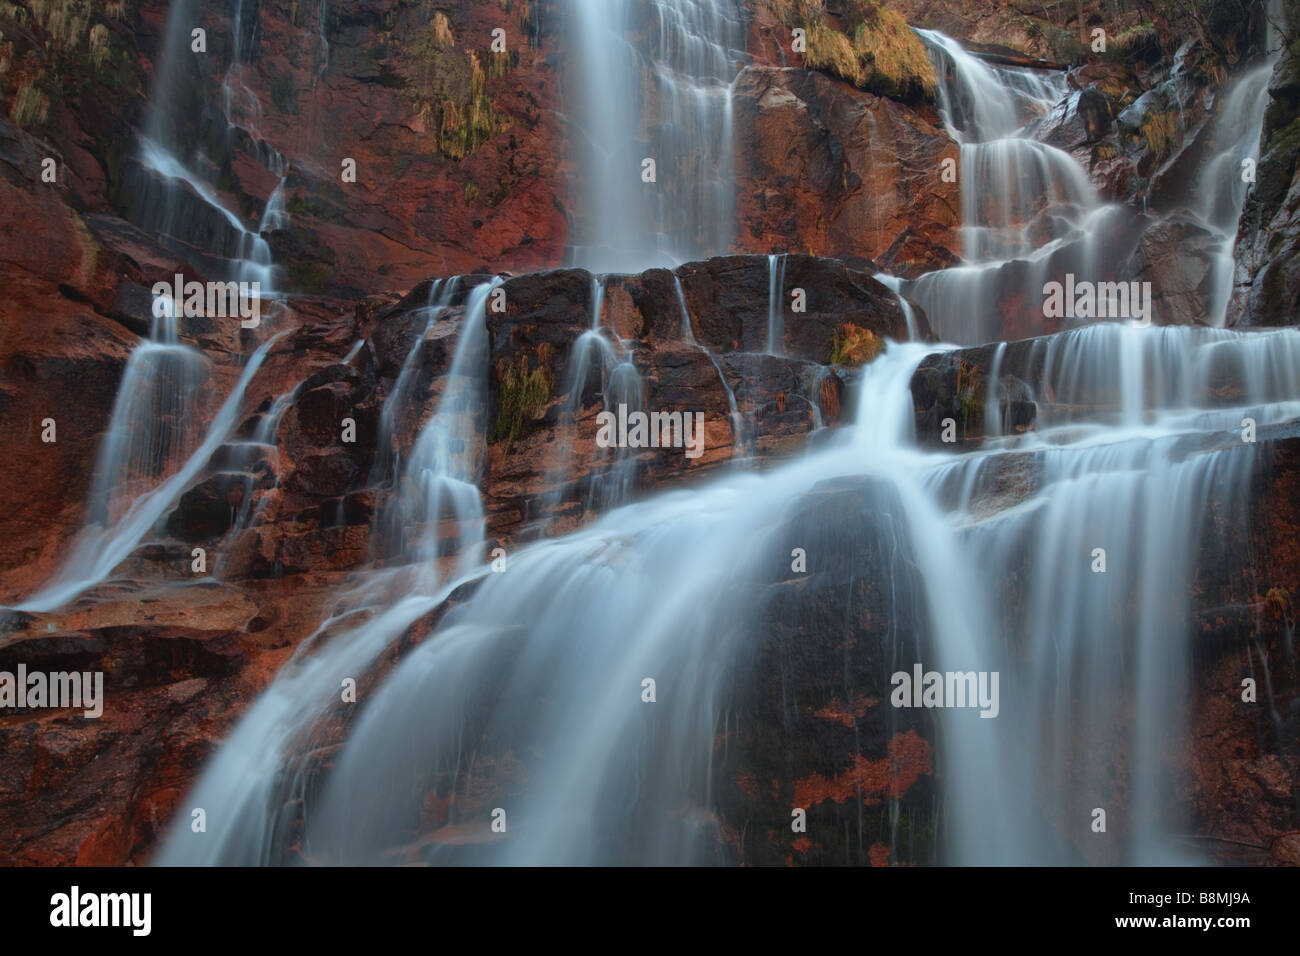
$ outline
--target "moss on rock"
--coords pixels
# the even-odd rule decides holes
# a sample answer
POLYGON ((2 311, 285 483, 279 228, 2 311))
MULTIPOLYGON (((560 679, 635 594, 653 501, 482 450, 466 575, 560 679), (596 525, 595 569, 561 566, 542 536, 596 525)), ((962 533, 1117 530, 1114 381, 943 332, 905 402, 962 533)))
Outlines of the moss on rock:
POLYGON ((514 363, 501 362, 495 370, 497 414, 490 438, 492 444, 504 440, 509 448, 532 420, 536 418, 552 398, 554 382, 550 367, 551 349, 544 343, 537 348, 536 366, 532 366, 527 354, 520 354, 514 363))
POLYGON ((804 66, 835 75, 857 87, 889 98, 911 100, 933 96, 937 86, 935 70, 924 43, 899 12, 872 0, 845 0, 839 11, 840 29, 831 21, 821 0, 764 0, 768 8, 785 27, 805 30, 804 66))

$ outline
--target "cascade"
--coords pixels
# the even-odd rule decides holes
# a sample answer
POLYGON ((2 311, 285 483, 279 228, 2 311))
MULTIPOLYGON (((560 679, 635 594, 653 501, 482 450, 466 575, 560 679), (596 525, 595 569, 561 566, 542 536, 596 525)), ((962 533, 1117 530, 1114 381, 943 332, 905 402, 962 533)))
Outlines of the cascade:
MULTIPOLYGON (((267 340, 250 356, 232 389, 203 432, 200 410, 210 371, 207 357, 179 340, 176 303, 155 300, 149 336, 131 352, 97 458, 87 525, 52 580, 19 608, 34 611, 55 609, 103 580, 133 551, 201 472, 237 427, 245 390, 281 332, 267 340)), ((169 245, 192 213, 185 203, 191 195, 208 205, 228 228, 224 241, 215 236, 216 248, 197 250, 179 245, 183 256, 195 252, 220 265, 217 276, 259 285, 263 305, 276 296, 270 247, 260 233, 284 227, 288 220, 283 197, 287 170, 283 157, 257 136, 260 102, 241 80, 257 18, 245 22, 245 0, 236 2, 232 15, 235 51, 221 88, 227 148, 236 129, 249 136, 257 146, 258 158, 280 179, 266 203, 258 231, 252 231, 221 201, 213 182, 193 170, 212 166, 211 157, 196 155, 194 167, 178 158, 179 128, 189 109, 185 102, 184 60, 189 54, 190 30, 197 16, 194 0, 178 0, 169 11, 164 46, 139 145, 141 164, 159 178, 143 188, 144 204, 135 210, 137 223, 169 245)), ((237 456, 274 443, 274 431, 231 449, 237 456)), ((264 429, 274 429, 288 402, 284 395, 262 422, 264 429)), ((241 508, 240 523, 249 517, 241 508)))
POLYGON ((728 402, 728 414, 733 436, 733 443, 741 461, 748 453, 748 444, 744 432, 744 419, 739 410, 733 389, 715 355, 695 338, 683 288, 679 277, 674 273, 674 290, 681 311, 682 321, 682 337, 683 341, 698 348, 706 355, 716 371, 728 402))
POLYGON ((258 135, 261 109, 257 95, 244 84, 243 75, 255 42, 257 26, 255 10, 246 18, 245 0, 235 0, 231 14, 233 41, 232 58, 222 82, 222 112, 221 149, 232 150, 236 133, 252 141, 258 161, 278 178, 256 231, 248 228, 238 214, 222 201, 216 185, 219 159, 200 149, 187 155, 181 144, 187 139, 183 129, 193 118, 193 106, 185 100, 189 86, 186 75, 191 43, 190 30, 199 19, 195 0, 178 0, 169 11, 163 51, 140 143, 140 160, 158 181, 138 184, 140 197, 132 211, 136 222, 184 257, 197 252, 206 259, 216 278, 259 284, 263 300, 274 299, 275 277, 270 247, 261 233, 286 226, 287 218, 282 194, 287 175, 285 159, 258 135), (210 237, 215 246, 196 250, 183 238, 192 216, 191 196, 196 196, 227 226, 224 235, 210 237))
POLYGON ((745 29, 734 4, 725 0, 654 0, 643 5, 626 0, 572 0, 566 6, 571 44, 578 61, 566 88, 570 134, 578 166, 575 198, 583 211, 569 253, 570 263, 598 272, 627 272, 720 254, 729 249, 733 211, 731 86, 744 55, 745 29), (646 159, 654 161, 655 182, 644 182, 646 159), (633 33, 645 37, 645 49, 628 38, 633 33))
MULTIPOLYGON (((1078 837, 1094 807, 1112 807, 1114 863, 1197 863, 1178 837, 1184 820, 1167 743, 1185 732, 1196 558, 1212 512, 1225 521, 1245 507, 1256 455, 1237 430, 1247 416, 1264 426, 1300 418, 1300 333, 1097 323, 1009 346, 975 302, 996 309, 1008 262, 1024 265, 1012 293, 1035 297, 1063 254, 1082 276, 1102 275, 1104 238, 1126 210, 1102 204, 1073 157, 1029 138, 1030 125, 1066 95, 1063 84, 1032 71, 988 68, 946 37, 923 30, 940 71, 940 111, 962 150, 965 225, 969 264, 889 287, 916 300, 946 342, 998 340, 984 412, 1001 423, 1000 375, 1021 366, 1041 369, 1031 397, 1040 412, 1034 431, 1014 435, 1000 425, 977 449, 936 450, 920 444, 911 385, 920 364, 956 346, 893 342, 860 372, 850 425, 827 433, 807 455, 760 473, 732 468, 700 486, 627 503, 627 478, 616 456, 591 492, 600 517, 589 526, 512 552, 507 575, 482 566, 483 512, 478 486, 487 377, 484 302, 497 279, 470 290, 446 388, 406 459, 386 466, 393 489, 374 531, 405 564, 369 568, 247 713, 203 774, 188 804, 224 808, 199 835, 179 819, 158 858, 162 864, 330 863, 679 864, 723 861, 717 807, 763 626, 791 613, 784 569, 791 533, 812 556, 844 547, 845 528, 816 515, 831 490, 847 495, 873 532, 849 542, 862 574, 882 581, 898 620, 881 652, 890 670, 999 675, 995 718, 964 708, 938 708, 933 847, 920 863, 1065 864, 1084 861, 1078 837), (1048 196, 1067 229, 1043 243, 1033 237, 1034 197, 1048 196), (410 628, 455 593, 425 639, 395 654, 410 628), (348 710, 338 703, 341 680, 366 684, 365 701, 348 710), (487 823, 497 808, 509 815, 509 839, 498 839, 487 823)), ((573 0, 589 94, 579 106, 587 209, 603 210, 573 251, 575 260, 617 269, 669 262, 710 241, 682 210, 648 202, 627 162, 643 111, 619 57, 665 82, 696 81, 696 115, 658 88, 682 135, 706 156, 722 156, 700 117, 727 113, 719 100, 739 42, 721 3, 651 3, 659 30, 655 57, 643 62, 628 43, 630 6, 573 0)), ((606 407, 640 402, 642 383, 621 342, 600 324, 604 284, 594 281, 590 323, 570 356, 568 420, 579 414, 584 382, 599 367, 606 407)), ((405 367, 384 410, 384 455, 406 409, 405 367)), ((781 281, 771 259, 768 352, 778 350, 781 281)), ((1209 199, 1199 215, 1227 229, 1242 196, 1209 199)), ((894 852, 904 847, 898 796, 883 797, 894 852)), ((1257 118, 1244 108, 1229 130, 1258 140, 1257 118)), ((435 290, 426 335, 450 300, 435 290)), ((683 341, 696 345, 679 283, 683 341)))
POLYGON ((467 294, 456 350, 437 409, 420 430, 398 476, 399 491, 391 497, 379 519, 391 542, 403 542, 400 552, 418 564, 435 570, 445 544, 454 548, 460 567, 472 567, 480 561, 483 538, 483 511, 478 486, 485 444, 485 406, 488 372, 487 324, 486 317, 488 298, 502 280, 496 277, 473 287, 467 294), (449 533, 440 526, 449 520, 456 531, 449 533))
POLYGON ((767 353, 771 355, 779 355, 782 351, 782 339, 784 335, 784 287, 785 255, 768 255, 769 279, 767 353))
MULTIPOLYGON (((18 610, 35 612, 55 610, 108 577, 116 566, 129 555, 202 472, 218 448, 238 424, 245 390, 273 345, 288 332, 283 330, 263 343, 249 358, 232 390, 213 417, 202 440, 175 471, 167 475, 153 474, 159 483, 137 495, 119 516, 100 506, 127 476, 127 469, 139 463, 139 453, 146 452, 150 463, 159 464, 160 435, 170 435, 170 424, 153 417, 140 406, 142 402, 158 402, 160 384, 170 389, 184 384, 165 378, 159 384, 153 377, 160 366, 156 357, 174 354, 158 351, 155 343, 143 342, 131 355, 98 462, 91 523, 79 534, 58 573, 37 593, 17 606, 18 610)), ((176 353, 185 364, 196 360, 184 353, 176 353)))

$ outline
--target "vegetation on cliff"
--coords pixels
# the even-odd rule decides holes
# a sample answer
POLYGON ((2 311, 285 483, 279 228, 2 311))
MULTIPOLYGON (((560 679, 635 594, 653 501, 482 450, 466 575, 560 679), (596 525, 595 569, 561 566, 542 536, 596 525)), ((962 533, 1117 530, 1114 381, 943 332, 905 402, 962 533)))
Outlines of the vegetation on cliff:
POLYGON ((419 126, 434 138, 437 152, 449 159, 460 161, 509 125, 504 116, 498 111, 487 90, 488 79, 503 76, 514 66, 514 55, 507 53, 488 53, 487 70, 474 50, 458 51, 451 23, 445 12, 415 9, 401 28, 396 17, 385 37, 397 59, 395 81, 403 84, 403 94, 414 108, 419 126))
POLYGON ((901 13, 872 0, 841 0, 830 10, 822 0, 763 0, 768 8, 785 27, 806 30, 805 66, 835 75, 860 88, 890 98, 908 100, 933 96, 937 82, 933 65, 923 43, 901 13))
POLYGON ((834 365, 859 366, 873 361, 884 349, 884 341, 868 329, 862 328, 852 323, 846 323, 833 332, 829 364, 834 365))
POLYGON ((535 418, 552 398, 553 378, 549 368, 553 357, 548 344, 544 343, 538 347, 537 366, 531 369, 527 355, 521 353, 516 363, 501 363, 495 368, 497 413, 490 439, 493 443, 504 440, 509 447, 521 433, 529 421, 535 418))
POLYGON ((9 116, 19 127, 30 128, 46 123, 52 106, 63 101, 75 106, 81 96, 92 89, 101 94, 106 90, 118 97, 129 96, 137 89, 134 60, 123 44, 114 43, 114 31, 124 31, 129 12, 127 0, 93 4, 90 0, 33 0, 21 4, 0 0, 0 91, 12 94, 9 116))

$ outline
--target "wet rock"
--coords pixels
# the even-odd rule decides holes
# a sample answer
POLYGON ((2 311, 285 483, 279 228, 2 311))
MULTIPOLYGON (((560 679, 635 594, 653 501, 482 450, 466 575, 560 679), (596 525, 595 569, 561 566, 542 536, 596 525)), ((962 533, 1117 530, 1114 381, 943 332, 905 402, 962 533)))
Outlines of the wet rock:
POLYGON ((934 727, 929 712, 889 706, 890 678, 896 662, 913 652, 893 646, 898 634, 921 635, 928 626, 921 583, 913 564, 894 560, 883 551, 897 541, 906 549, 907 532, 896 524, 897 504, 887 484, 866 478, 827 482, 791 504, 770 551, 775 557, 761 596, 763 625, 748 667, 735 676, 738 722, 718 754, 717 789, 728 861, 748 864, 866 864, 875 844, 895 847, 894 863, 934 863, 937 850, 928 803, 935 794, 934 727), (795 547, 806 549, 809 564, 805 573, 792 573, 788 556, 795 547), (900 807, 906 823, 894 840, 885 807, 900 807), (793 807, 806 811, 807 831, 801 835, 790 826, 793 807))
POLYGON ((1007 347, 999 360, 996 345, 937 353, 923 360, 913 375, 911 387, 916 413, 917 436, 919 441, 937 447, 954 444, 978 446, 987 437, 1019 434, 1033 428, 1037 417, 1033 388, 1020 376, 1032 377, 1035 372, 1041 373, 1041 360, 1030 343, 1013 343, 1007 347), (990 382, 995 362, 999 368, 997 383, 990 382), (991 402, 989 391, 995 388, 996 393, 991 402))
POLYGON ((1222 240, 1196 224, 1175 219, 1156 223, 1145 231, 1133 256, 1123 272, 1135 280, 1152 283, 1155 324, 1168 325, 1212 324, 1213 317, 1206 314, 1206 303, 1210 297, 1215 260, 1221 251, 1222 240))
POLYGON ((941 177, 943 159, 957 160, 957 151, 940 126, 893 101, 857 90, 823 74, 790 68, 748 67, 735 82, 735 111, 738 212, 737 244, 741 250, 807 252, 823 256, 876 258, 884 254, 907 228, 932 246, 950 250, 958 248, 959 186, 941 177))
POLYGON ((1068 151, 1082 145, 1096 145, 1110 130, 1112 121, 1110 103, 1100 91, 1090 87, 1076 92, 1058 104, 1046 118, 1034 137, 1045 143, 1068 151))
POLYGON ((185 492, 168 520, 168 531, 183 541, 196 542, 218 537, 226 532, 232 526, 248 492, 249 480, 242 474, 221 473, 211 477, 185 492))
MULTIPOLYGON (((1245 326, 1295 325, 1300 312, 1300 118, 1300 51, 1293 42, 1276 64, 1268 86, 1269 104, 1265 114, 1255 186, 1248 195, 1241 216, 1236 257, 1235 294, 1229 306, 1229 323, 1245 326)), ((1289 0, 1284 7, 1291 30, 1300 20, 1300 4, 1289 0)))

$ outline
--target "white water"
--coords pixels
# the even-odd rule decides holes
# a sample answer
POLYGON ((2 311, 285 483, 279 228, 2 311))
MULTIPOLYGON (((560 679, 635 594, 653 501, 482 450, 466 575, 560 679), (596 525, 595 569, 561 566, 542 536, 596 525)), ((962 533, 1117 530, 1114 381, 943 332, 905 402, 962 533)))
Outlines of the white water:
MULTIPOLYGON (((207 356, 179 340, 180 322, 173 304, 158 311, 156 303, 149 339, 141 342, 129 356, 108 426, 98 452, 87 523, 51 581, 19 606, 20 610, 47 611, 61 606, 104 580, 137 547, 196 479, 237 427, 245 390, 280 333, 263 343, 247 361, 234 387, 204 430, 199 404, 210 371, 207 356)), ((198 251, 228 261, 229 279, 259 284, 262 310, 276 295, 270 247, 260 233, 287 225, 283 194, 285 167, 283 157, 256 136, 261 107, 255 94, 243 85, 243 70, 251 53, 245 46, 244 1, 238 0, 232 12, 235 51, 221 88, 228 140, 236 128, 250 135, 258 146, 258 155, 281 180, 269 197, 257 231, 251 231, 222 201, 214 185, 178 157, 178 123, 189 106, 180 100, 188 84, 190 31, 199 12, 192 0, 178 0, 169 11, 165 44, 139 145, 142 165, 156 175, 163 186, 161 200, 143 212, 141 224, 167 244, 185 223, 184 190, 194 194, 228 225, 235 244, 198 251)), ((276 426, 288 399, 284 396, 262 427, 276 426)), ((274 434, 255 439, 253 445, 272 445, 274 434)), ((208 167, 212 160, 200 152, 191 159, 208 167)), ((251 477, 245 487, 247 504, 251 490, 251 477)), ((246 508, 241 508, 240 522, 247 520, 246 508)))
MULTIPOLYGON (((208 426, 205 437, 180 468, 151 489, 139 495, 120 516, 92 522, 80 534, 56 576, 38 592, 17 606, 18 611, 43 612, 57 609, 105 579, 133 551, 201 473, 212 456, 238 424, 244 392, 272 346, 286 333, 282 332, 267 340, 249 359, 235 385, 208 426)), ((138 369, 153 370, 149 362, 155 346, 145 342, 132 354, 101 454, 96 488, 116 489, 119 478, 102 480, 103 473, 121 476, 123 467, 134 456, 119 449, 155 444, 152 436, 141 441, 137 429, 153 429, 157 423, 149 417, 132 417, 139 411, 137 389, 148 387, 138 369), (136 371, 129 367, 135 361, 136 371), (124 433, 133 437, 122 439, 124 433)))
POLYGON ((217 159, 201 148, 188 152, 183 146, 182 124, 191 118, 195 105, 184 100, 191 81, 187 73, 193 69, 190 31, 200 20, 195 0, 178 0, 170 7, 164 46, 140 144, 142 165, 161 179, 161 196, 151 193, 150 205, 134 210, 141 226, 169 244, 182 243, 188 225, 184 194, 189 191, 212 209, 213 214, 229 224, 234 241, 200 251, 220 263, 225 274, 213 278, 260 284, 261 296, 269 302, 275 295, 275 275, 270 247, 261 234, 288 225, 282 196, 287 174, 285 159, 260 137, 261 105, 257 95, 245 85, 243 76, 252 52, 249 41, 256 38, 257 20, 246 20, 245 0, 235 0, 231 12, 232 58, 222 82, 221 103, 226 126, 222 146, 229 151, 237 130, 251 138, 259 161, 280 180, 267 201, 257 229, 250 229, 219 195, 216 185, 217 159))
POLYGON ((483 411, 487 399, 488 352, 486 314, 488 298, 502 280, 495 278, 472 288, 467 296, 456 349, 436 412, 419 432, 399 479, 402 487, 390 502, 382 524, 396 535, 416 534, 415 542, 408 541, 402 551, 411 553, 415 560, 435 568, 442 541, 452 537, 462 567, 474 567, 481 559, 484 517, 478 487, 486 444, 483 411), (454 523, 454 536, 439 528, 443 519, 454 523))
MULTIPOLYGON (((1033 139, 1039 117, 1069 109, 1074 101, 1061 73, 992 68, 940 33, 921 30, 940 76, 939 107, 949 132, 961 145, 961 182, 966 265, 922 276, 905 290, 926 311, 936 332, 948 340, 971 345, 1003 337, 999 306, 1020 291, 1031 306, 1041 301, 1043 281, 1071 272, 1079 282, 1115 279, 1143 228, 1132 209, 1103 203, 1082 166, 1069 153, 1033 139), (1024 273, 1019 283, 1007 278, 1009 273, 1024 273)), ((1232 290, 1236 229, 1248 187, 1242 176, 1243 163, 1257 161, 1271 60, 1227 82, 1209 122, 1209 154, 1198 170, 1185 205, 1164 218, 1184 218, 1207 229, 1217 240, 1203 307, 1208 324, 1223 326, 1232 290)))
POLYGON ((940 76, 939 107, 950 135, 959 143, 965 266, 922 276, 905 291, 925 310, 933 328, 943 339, 971 345, 1001 337, 1000 319, 993 307, 1008 294, 1002 270, 1011 260, 1024 260, 1030 277, 1020 286, 1038 300, 1043 280, 1059 268, 1051 257, 1064 249, 1080 278, 1090 278, 1101 264, 1100 249, 1117 210, 1103 206, 1085 171, 1068 153, 1030 138, 1033 121, 1051 112, 1069 93, 1063 73, 994 68, 966 52, 954 40, 933 31, 921 30, 940 76))
POLYGON ((730 0, 566 0, 567 44, 572 53, 565 82, 569 142, 574 144, 578 169, 576 200, 581 212, 570 241, 569 262, 596 272, 632 272, 655 266, 670 266, 728 251, 733 210, 731 86, 744 55, 745 28, 730 0), (656 182, 643 182, 643 160, 655 160, 656 182))
POLYGON ((784 323, 784 287, 785 255, 768 255, 769 275, 768 319, 767 328, 767 355, 779 355, 783 353, 784 323))
MULTIPOLYGON (((452 786, 445 833, 406 851, 430 861, 461 859, 467 825, 477 860, 503 863, 688 862, 701 859, 703 838, 667 809, 710 805, 712 733, 726 713, 730 677, 764 615, 760 586, 774 528, 798 497, 835 476, 869 476, 877 482, 862 506, 894 513, 904 551, 923 571, 929 626, 896 649, 898 665, 1002 672, 1002 714, 988 722, 969 712, 942 712, 945 858, 952 862, 1069 862, 1069 818, 1085 831, 1093 805, 1117 806, 1106 784, 1117 761, 1130 768, 1133 802, 1124 817, 1121 862, 1183 861, 1170 836, 1179 825, 1166 788, 1164 743, 1180 731, 1190 566, 1207 502, 1240 503, 1253 462, 1251 445, 1187 454, 1178 442, 1254 411, 1263 423, 1300 415, 1300 332, 1278 332, 1269 337, 1205 331, 1189 347, 1184 330, 1139 330, 1110 324, 1075 332, 1048 361, 1047 390, 1086 401, 1118 340, 1136 334, 1153 359, 1120 384, 1119 405, 1137 404, 1151 422, 1121 427, 1051 426, 1012 445, 964 456, 916 450, 908 381, 928 347, 897 344, 867 369, 854 428, 825 451, 761 477, 739 473, 695 491, 665 495, 610 513, 589 529, 512 554, 509 572, 485 575, 474 594, 372 691, 322 791, 313 791, 303 852, 315 862, 399 862, 428 793, 452 786), (1039 491, 992 514, 978 498, 951 496, 1027 453, 1039 491), (478 762, 492 803, 508 807, 514 838, 492 843, 472 788, 478 762), (997 625, 998 588, 1028 568, 1024 615, 1009 633, 997 625), (1243 403, 1216 411, 1194 396, 1226 378, 1248 385, 1243 403), (645 675, 654 675, 671 705, 648 715, 638 693, 645 675), (532 754, 522 789, 498 778, 510 755, 532 754), (1088 570, 1093 547, 1108 548, 1108 575, 1088 570), (1139 701, 1126 723, 1113 718, 1114 701, 1139 701)), ((299 767, 341 677, 357 675, 445 592, 427 581, 383 614, 297 656, 209 769, 191 803, 240 809, 200 838, 181 827, 161 858, 165 862, 276 862, 287 845, 278 810, 303 794, 299 767)))
POLYGON ((1232 293, 1237 226, 1249 187, 1243 176, 1243 163, 1258 163, 1260 152, 1260 133, 1269 99, 1267 88, 1273 64, 1271 60, 1241 76, 1221 96, 1222 102, 1211 125, 1213 154, 1200 171, 1192 188, 1193 205, 1192 216, 1220 238, 1208 298, 1208 313, 1219 326, 1223 324, 1232 293))
MULTIPOLYGON (((860 573, 894 580, 896 570, 919 570, 923 616, 913 627, 891 629, 887 668, 999 672, 1000 714, 986 721, 973 710, 937 710, 938 843, 924 863, 1195 863, 1177 837, 1188 825, 1174 785, 1186 730, 1192 579, 1209 509, 1226 522, 1245 505, 1256 452, 1237 431, 1244 416, 1265 425, 1300 417, 1300 332, 1245 333, 1107 323, 1034 342, 1043 355, 1036 431, 989 440, 976 452, 926 451, 917 446, 910 381, 932 346, 894 343, 862 373, 854 422, 806 457, 761 475, 733 471, 706 485, 609 511, 589 528, 512 553, 505 574, 460 565, 450 580, 427 572, 438 537, 424 537, 412 565, 363 574, 336 614, 302 647, 224 745, 184 805, 208 807, 208 833, 192 834, 183 812, 158 861, 167 864, 486 862, 515 864, 688 863, 713 860, 719 740, 735 722, 734 696, 773 612, 772 565, 788 562, 782 528, 826 483, 842 479, 880 524, 881 541, 854 541, 856 551, 891 555, 885 567, 865 563, 860 573), (455 606, 391 670, 377 665, 417 621, 458 588, 455 606), (340 682, 350 676, 365 688, 357 705, 338 705, 340 682), (493 835, 487 824, 498 806, 508 814, 508 836, 493 835), (1108 834, 1089 830, 1097 806, 1109 812, 1108 834), (641 700, 646 676, 658 682, 657 704, 641 700), (1107 572, 1092 571, 1096 548, 1106 550, 1107 572)), ((397 506, 432 522, 427 476, 461 482, 468 514, 475 467, 449 465, 447 438, 473 416, 478 327, 467 317, 448 386, 398 487, 397 506)), ((953 54, 968 72, 964 92, 945 91, 947 111, 979 145, 1007 141, 1056 88, 1017 71, 978 71, 953 54)), ((1017 170, 1027 160, 1058 186, 1074 178, 1064 160, 1027 142, 988 167, 988 199, 1017 218, 1017 170)), ((593 291, 592 327, 574 348, 572 396, 599 361, 608 405, 623 358, 601 328, 599 289, 593 291)), ((972 334, 969 270, 948 270, 955 285, 925 302, 930 322, 947 335, 972 334)), ((810 556, 828 552, 841 531, 801 525, 810 556)), ((1078 222, 1113 214, 1079 189, 1065 201, 1082 208, 1078 222)), ((998 349, 995 371, 1007 369, 1012 349, 998 349)), ((694 341, 683 301, 683 340, 694 341)), ((996 390, 985 408, 1001 410, 996 390)))

